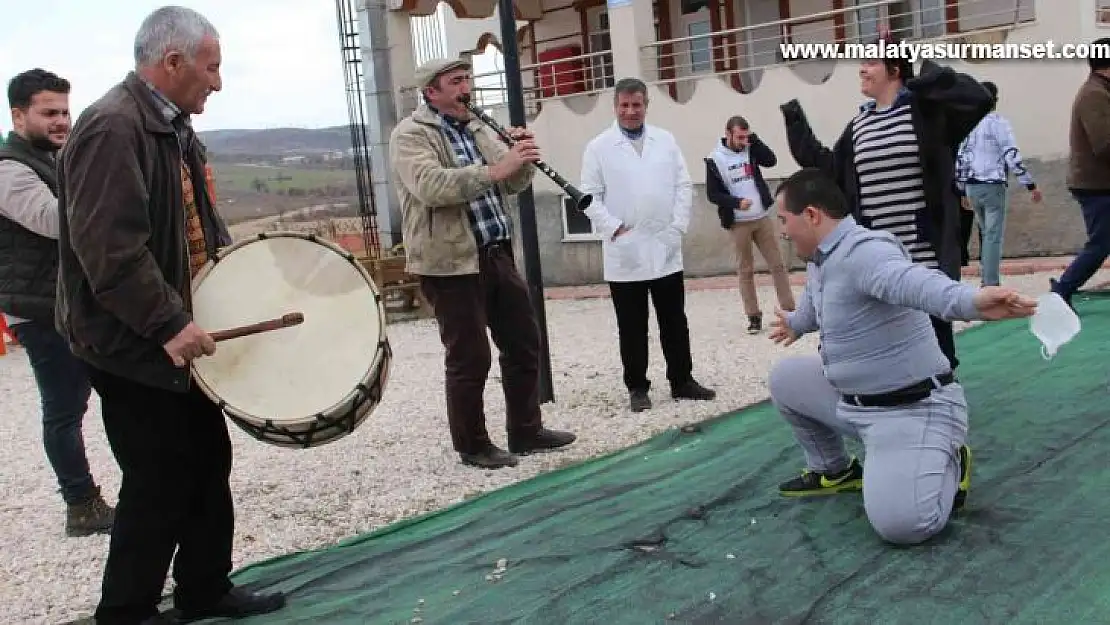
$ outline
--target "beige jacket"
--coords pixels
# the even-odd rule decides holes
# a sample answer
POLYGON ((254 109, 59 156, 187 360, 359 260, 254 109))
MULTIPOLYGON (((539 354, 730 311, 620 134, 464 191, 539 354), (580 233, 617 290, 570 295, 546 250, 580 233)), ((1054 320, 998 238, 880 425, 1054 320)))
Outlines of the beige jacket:
MULTIPOLYGON (((393 178, 401 204, 403 234, 407 264, 406 271, 417 275, 438 276, 473 274, 478 272, 477 244, 468 219, 469 202, 494 185, 487 165, 458 166, 449 140, 440 129, 438 116, 422 103, 410 116, 400 121, 390 136, 390 161, 393 178)), ((509 150, 495 132, 478 119, 472 119, 468 125, 485 160, 493 165, 509 150)), ((535 171, 534 166, 526 166, 499 185, 503 199, 521 192, 530 185, 535 171)))

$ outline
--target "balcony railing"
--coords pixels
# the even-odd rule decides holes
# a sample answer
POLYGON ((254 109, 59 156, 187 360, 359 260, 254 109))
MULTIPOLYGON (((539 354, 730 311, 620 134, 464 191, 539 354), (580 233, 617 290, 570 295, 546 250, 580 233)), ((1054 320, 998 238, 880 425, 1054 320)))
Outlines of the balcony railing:
MULTIPOLYGON (((575 95, 584 95, 598 93, 614 85, 612 55, 610 51, 601 51, 532 64, 521 65, 521 70, 526 114, 530 116, 537 114, 541 103, 547 100, 575 95)), ((497 110, 507 106, 507 88, 504 69, 473 75, 472 99, 479 107, 497 110)), ((401 90, 403 116, 415 109, 419 102, 419 91, 409 86, 401 90)))
POLYGON ((1033 0, 963 0, 924 7, 919 0, 878 0, 847 7, 698 35, 653 42, 641 48, 643 66, 654 69, 654 75, 645 76, 645 81, 651 84, 673 85, 711 75, 732 76, 736 89, 746 92, 753 89, 761 70, 784 66, 825 64, 829 74, 834 61, 827 59, 794 60, 783 58, 780 43, 871 43, 876 41, 880 24, 887 26, 896 38, 906 41, 943 41, 1011 30, 1019 24, 1033 20, 1033 0), (958 11, 959 18, 953 19, 948 16, 958 11))

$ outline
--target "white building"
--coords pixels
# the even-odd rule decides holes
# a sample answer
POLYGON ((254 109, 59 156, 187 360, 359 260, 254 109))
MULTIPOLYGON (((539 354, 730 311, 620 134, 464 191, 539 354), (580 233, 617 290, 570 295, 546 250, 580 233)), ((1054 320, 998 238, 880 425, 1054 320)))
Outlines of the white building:
MULTIPOLYGON (((608 0, 525 0, 517 2, 518 38, 529 126, 536 132, 547 162, 571 181, 577 181, 585 142, 613 122, 612 85, 621 77, 640 77, 653 89, 648 121, 671 130, 679 140, 695 183, 704 183, 703 158, 722 134, 726 118, 741 113, 779 157, 779 165, 764 174, 779 179, 798 168, 788 152, 779 105, 795 97, 802 103, 818 137, 831 146, 861 102, 856 61, 784 63, 778 46, 783 42, 854 42, 872 40, 881 21, 903 39, 1017 43, 1086 43, 1110 33, 1110 0, 608 0)), ((997 84, 1002 98, 998 109, 1012 121, 1020 147, 1046 194, 1046 204, 1033 206, 1015 189, 1005 251, 1008 256, 1074 253, 1084 240, 1082 221, 1063 185, 1070 103, 1087 70, 1085 60, 997 60, 979 62, 949 61, 957 69, 997 84)), ((500 40, 495 0, 392 0, 391 58, 399 115, 415 107, 415 95, 406 82, 419 58, 479 55, 490 41, 500 40), (438 28, 439 44, 431 34, 438 28)), ((558 206, 559 188, 538 173, 535 185, 545 278, 550 283, 579 283, 600 281, 600 249, 586 219, 558 206)), ((703 197, 696 197, 691 231, 686 239, 687 270, 694 275, 731 271, 731 248, 712 208, 703 197)), ((479 64, 475 85, 503 85, 503 71, 482 72, 479 64)), ((483 92, 485 104, 504 121, 503 93, 483 92)))

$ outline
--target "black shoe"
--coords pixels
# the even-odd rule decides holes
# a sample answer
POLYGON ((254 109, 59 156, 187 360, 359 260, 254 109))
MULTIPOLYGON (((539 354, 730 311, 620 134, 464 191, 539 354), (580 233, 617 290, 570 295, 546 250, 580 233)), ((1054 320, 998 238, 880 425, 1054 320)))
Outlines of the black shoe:
POLYGON ((966 499, 970 489, 971 481, 972 455, 969 445, 961 445, 958 451, 961 469, 960 479, 957 492, 954 499, 954 510, 959 510, 963 509, 966 503, 966 499))
POLYGON ((648 410, 652 408, 652 403, 647 391, 645 390, 634 390, 630 392, 630 410, 634 413, 636 413, 648 410))
POLYGON ((174 619, 162 614, 158 614, 141 621, 140 625, 175 625, 181 621, 174 619))
POLYGON ((749 325, 747 329, 747 334, 758 334, 762 329, 762 319, 761 315, 749 315, 749 325))
POLYGON ((286 602, 284 593, 275 593, 267 594, 251 592, 242 588, 234 587, 215 605, 197 610, 181 610, 178 622, 186 622, 214 617, 239 618, 264 614, 276 611, 284 607, 286 602))
POLYGON ((544 428, 533 436, 520 440, 509 440, 509 450, 514 454, 527 454, 536 451, 557 449, 573 443, 576 439, 576 434, 544 428))
POLYGON ((488 469, 497 469, 505 467, 514 467, 518 465, 518 460, 516 456, 491 444, 485 452, 470 454, 460 452, 460 457, 463 464, 488 469))
POLYGON ((672 387, 671 396, 674 399, 707 400, 712 400, 716 398, 716 391, 709 389, 702 386, 697 382, 692 379, 679 387, 672 387))
POLYGON ((805 470, 800 477, 785 482, 779 485, 780 495, 789 496, 801 497, 832 494, 849 491, 857 491, 862 490, 863 480, 863 466, 854 456, 847 468, 835 474, 820 473, 815 471, 805 470))
POLYGON ((1050 284, 1050 291, 1060 296, 1074 312, 1074 306, 1071 300, 1071 295, 1065 296, 1060 290, 1058 280, 1050 278, 1049 280, 1050 284))

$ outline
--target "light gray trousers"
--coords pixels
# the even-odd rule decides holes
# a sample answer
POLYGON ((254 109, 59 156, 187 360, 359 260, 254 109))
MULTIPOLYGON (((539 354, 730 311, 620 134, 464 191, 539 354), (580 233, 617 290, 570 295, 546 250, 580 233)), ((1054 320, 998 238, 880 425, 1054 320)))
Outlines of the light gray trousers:
POLYGON ((883 539, 896 544, 918 544, 933 536, 947 526, 961 472, 958 449, 967 440, 968 410, 963 388, 956 382, 934 391, 930 397, 911 405, 895 407, 858 407, 841 401, 839 394, 825 378, 820 355, 783 358, 771 371, 769 383, 772 402, 791 426, 810 470, 835 472, 847 467, 849 462, 843 440, 847 436, 861 441, 865 448, 863 491, 864 507, 871 525, 883 539))

